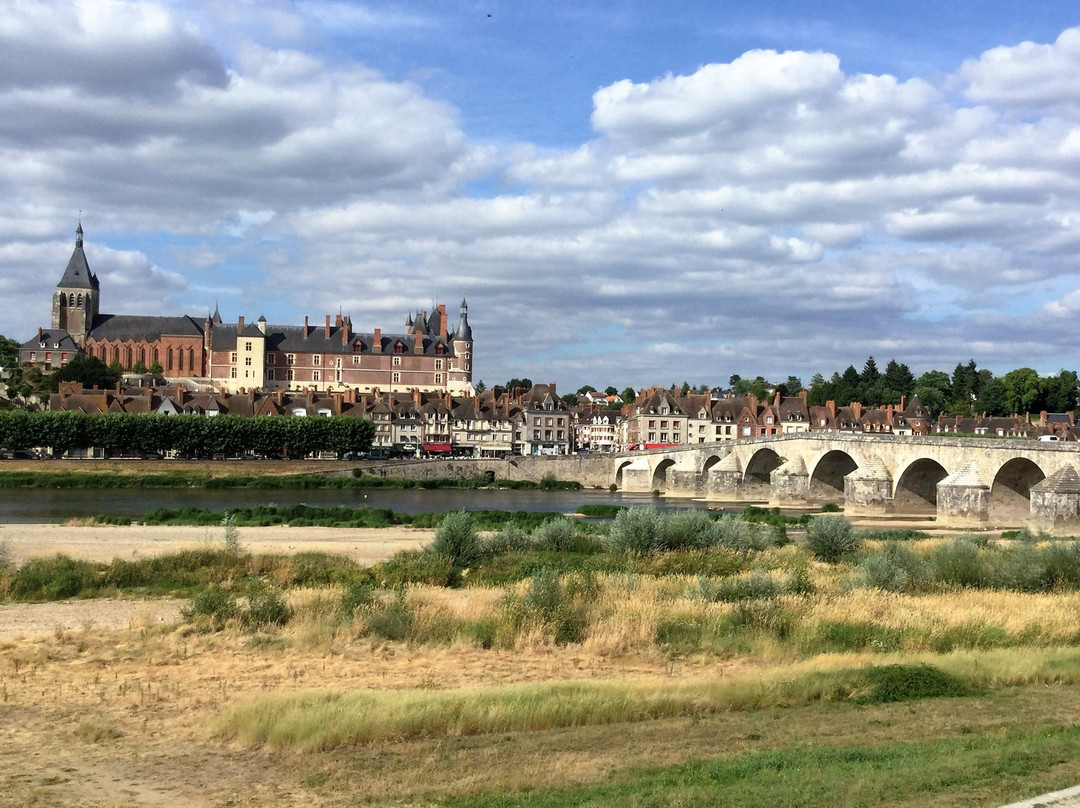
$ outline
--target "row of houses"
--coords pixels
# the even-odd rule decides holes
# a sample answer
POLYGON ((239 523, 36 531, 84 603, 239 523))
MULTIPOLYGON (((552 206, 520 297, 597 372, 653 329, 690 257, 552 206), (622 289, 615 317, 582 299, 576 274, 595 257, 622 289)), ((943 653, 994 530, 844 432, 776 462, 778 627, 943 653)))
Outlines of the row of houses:
POLYGON ((508 391, 500 387, 471 397, 421 391, 356 393, 353 389, 329 392, 310 390, 300 392, 243 390, 233 393, 214 391, 192 392, 182 385, 134 387, 117 386, 114 390, 84 389, 80 383, 64 382, 50 399, 50 409, 86 413, 129 413, 206 416, 233 415, 245 417, 356 417, 371 420, 375 427, 373 450, 409 454, 452 454, 481 457, 566 454, 572 450, 573 442, 569 410, 556 394, 555 385, 535 385, 531 389, 508 391))

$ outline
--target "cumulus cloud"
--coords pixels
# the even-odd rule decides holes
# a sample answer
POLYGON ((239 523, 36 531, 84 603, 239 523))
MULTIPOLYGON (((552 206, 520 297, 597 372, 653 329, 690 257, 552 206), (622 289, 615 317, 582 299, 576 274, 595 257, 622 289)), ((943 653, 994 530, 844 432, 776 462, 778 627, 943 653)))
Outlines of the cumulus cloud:
POLYGON ((246 2, 215 5, 196 18, 180 4, 83 0, 44 4, 15 0, 0 26, 0 68, 0 215, 0 281, 9 329, 20 339, 48 316, 48 301, 71 248, 69 233, 78 209, 86 210, 87 252, 102 279, 106 310, 203 312, 222 293, 223 311, 287 322, 344 309, 363 328, 393 329, 412 311, 446 302, 453 322, 464 289, 478 342, 477 371, 490 385, 518 375, 569 385, 724 382, 731 373, 805 376, 892 355, 916 368, 949 366, 985 349, 979 363, 1028 364, 1041 327, 1068 347, 1080 280, 1080 133, 1075 95, 1080 29, 1065 30, 1054 43, 1007 45, 973 56, 950 76, 909 78, 848 72, 834 53, 757 50, 680 75, 612 82, 593 93, 592 136, 561 151, 529 143, 478 143, 465 135, 468 112, 361 62, 322 56, 310 44, 321 30, 437 29, 437 19, 333 2, 269 3, 261 23, 243 28, 246 2))

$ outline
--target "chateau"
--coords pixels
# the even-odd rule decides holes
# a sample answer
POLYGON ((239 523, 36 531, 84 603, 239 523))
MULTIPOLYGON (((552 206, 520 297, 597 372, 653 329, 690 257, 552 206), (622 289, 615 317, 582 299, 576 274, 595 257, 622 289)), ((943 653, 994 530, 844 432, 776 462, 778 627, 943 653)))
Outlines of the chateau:
POLYGON ((248 324, 242 316, 234 323, 225 324, 217 310, 201 321, 195 317, 100 314, 100 282, 90 269, 83 248, 83 231, 80 223, 76 232, 75 248, 53 296, 51 324, 20 347, 20 362, 49 372, 64 365, 77 354, 97 358, 108 364, 115 362, 127 373, 161 368, 159 375, 170 381, 212 387, 223 392, 258 389, 371 392, 396 389, 472 396, 472 362, 473 340, 466 299, 462 300, 457 328, 450 330, 445 304, 436 305, 434 312, 408 316, 401 333, 356 332, 349 315, 326 316, 324 323, 295 326, 269 325, 264 317, 248 324))

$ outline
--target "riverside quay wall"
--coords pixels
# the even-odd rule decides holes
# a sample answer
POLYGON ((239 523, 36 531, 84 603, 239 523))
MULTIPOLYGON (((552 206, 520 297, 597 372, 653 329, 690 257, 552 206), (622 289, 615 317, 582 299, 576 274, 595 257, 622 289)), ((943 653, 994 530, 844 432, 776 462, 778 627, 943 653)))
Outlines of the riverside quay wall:
POLYGON ((587 488, 608 488, 613 481, 611 455, 569 455, 565 456, 517 456, 506 459, 478 459, 471 458, 449 459, 400 460, 360 463, 360 467, 366 475, 388 477, 401 477, 418 480, 445 478, 469 478, 486 473, 492 473, 498 479, 529 481, 539 483, 546 477, 562 480, 575 480, 587 488))

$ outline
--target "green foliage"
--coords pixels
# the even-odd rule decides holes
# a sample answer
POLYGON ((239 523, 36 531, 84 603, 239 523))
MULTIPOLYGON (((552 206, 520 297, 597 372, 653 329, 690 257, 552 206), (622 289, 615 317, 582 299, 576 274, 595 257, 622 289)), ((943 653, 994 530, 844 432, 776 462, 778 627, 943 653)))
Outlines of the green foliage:
POLYGON ((220 522, 223 532, 223 537, 226 550, 232 553, 237 553, 241 552, 239 532, 234 515, 227 512, 220 522))
POLYGON ((212 630, 222 630, 229 621, 235 619, 239 614, 236 595, 232 592, 218 585, 214 585, 195 593, 191 600, 190 605, 183 610, 183 618, 190 622, 206 622, 212 630))
POLYGON ((99 583, 98 569, 89 562, 73 559, 67 556, 59 554, 49 558, 32 558, 23 563, 14 574, 10 587, 11 596, 20 600, 56 600, 92 593, 99 583))
POLYGON ((929 559, 934 579, 949 586, 964 587, 981 587, 987 582, 987 569, 980 555, 980 545, 968 537, 961 537, 933 550, 929 559))
POLYGON ((947 697, 964 697, 978 694, 956 676, 930 665, 897 665, 875 666, 863 669, 861 678, 867 691, 855 700, 862 704, 888 703, 918 699, 947 697))
POLYGON ((867 557, 859 564, 858 571, 862 576, 865 586, 897 593, 920 591, 925 585, 927 578, 926 566, 920 557, 907 548, 895 543, 888 543, 881 552, 867 557))
POLYGON ((374 573, 383 586, 390 588, 401 588, 410 584, 427 584, 435 586, 455 586, 460 580, 460 572, 450 558, 432 552, 422 551, 401 551, 390 559, 374 568, 374 573))
POLYGON ((583 642, 589 623, 589 612, 598 595, 599 587, 596 577, 586 572, 577 572, 561 577, 555 570, 543 569, 531 576, 523 594, 510 593, 503 600, 504 643, 509 644, 514 637, 529 629, 542 631, 558 645, 583 642))
POLYGON ((587 517, 599 519, 613 519, 621 511, 626 510, 626 506, 607 504, 584 504, 577 507, 575 513, 587 517))
POLYGON ((618 513, 608 528, 607 543, 612 550, 625 553, 644 554, 655 552, 662 548, 662 527, 663 517, 655 508, 632 508, 618 513))
POLYGON ((255 629, 273 626, 285 625, 291 617, 291 611, 281 590, 260 579, 256 579, 249 583, 247 590, 247 610, 245 616, 245 622, 248 627, 255 629))
POLYGON ((806 528, 806 547, 814 556, 823 561, 834 564, 840 561, 842 557, 854 551, 858 546, 859 540, 850 522, 843 517, 827 516, 821 516, 811 519, 806 528))
POLYGON ((558 517, 546 521, 533 530, 531 538, 531 544, 538 549, 543 550, 571 552, 589 552, 595 550, 597 542, 579 530, 579 523, 574 519, 567 517, 558 517))
POLYGON ((473 566, 480 558, 482 549, 474 519, 468 511, 461 510, 445 513, 439 523, 432 542, 426 549, 433 554, 449 559, 454 566, 463 568, 473 566))

